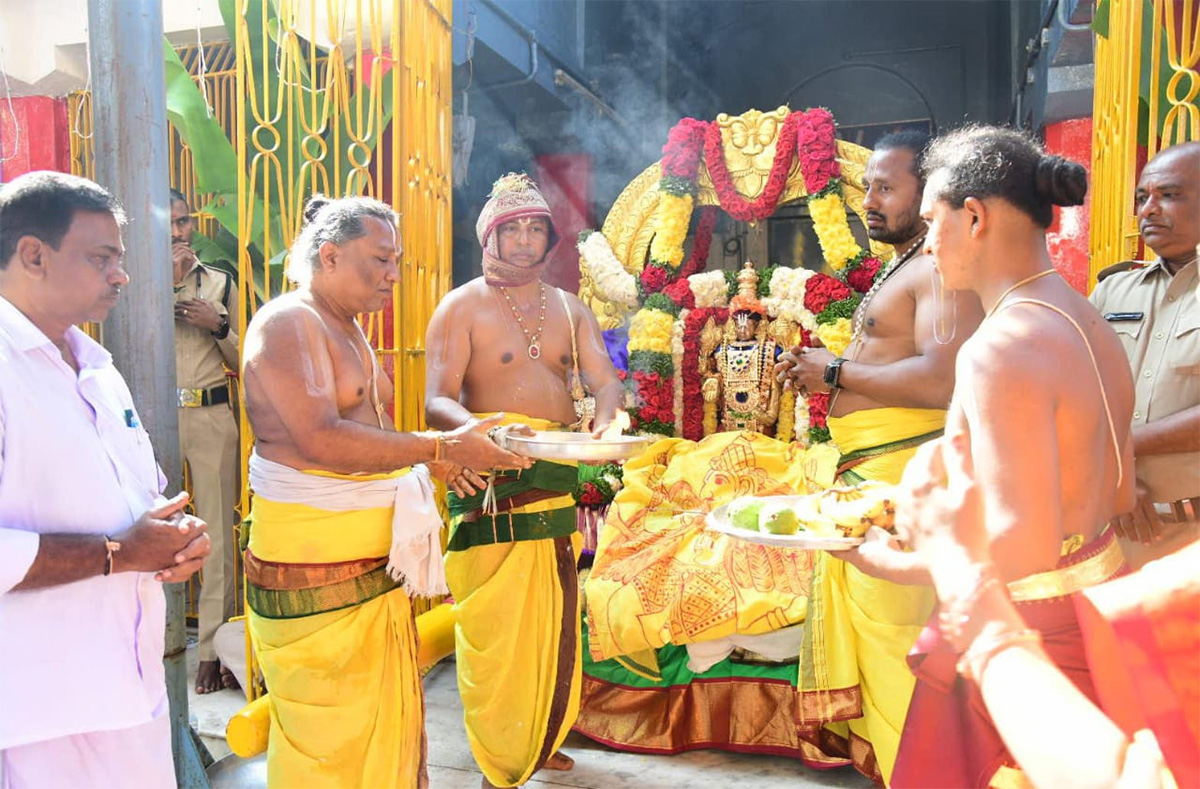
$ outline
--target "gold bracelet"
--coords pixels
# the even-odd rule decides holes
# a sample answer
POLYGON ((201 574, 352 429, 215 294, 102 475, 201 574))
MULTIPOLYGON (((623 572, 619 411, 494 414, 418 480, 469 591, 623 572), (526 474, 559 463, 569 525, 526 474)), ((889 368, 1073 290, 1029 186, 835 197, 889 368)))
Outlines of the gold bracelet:
POLYGON ((968 680, 978 683, 987 665, 993 657, 1011 647, 1023 643, 1042 644, 1042 635, 1039 630, 1027 629, 1007 630, 988 638, 978 638, 957 662, 957 672, 968 680))
POLYGON ((105 567, 104 565, 103 576, 108 576, 112 573, 114 566, 114 552, 121 550, 121 543, 113 540, 108 535, 104 535, 106 554, 105 567))
POLYGON ((440 432, 434 432, 433 437, 435 442, 433 462, 439 462, 445 460, 446 450, 446 442, 444 433, 440 432))

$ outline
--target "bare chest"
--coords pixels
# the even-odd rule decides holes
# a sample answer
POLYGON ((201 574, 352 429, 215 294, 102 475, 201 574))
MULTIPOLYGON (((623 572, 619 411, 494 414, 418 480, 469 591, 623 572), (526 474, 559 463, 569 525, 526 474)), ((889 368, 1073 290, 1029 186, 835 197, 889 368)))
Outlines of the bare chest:
POLYGON ((366 423, 375 424, 377 407, 381 409, 392 402, 393 394, 392 385, 361 336, 339 333, 329 339, 329 350, 333 368, 336 401, 339 412, 343 417, 366 423))
POLYGON ((916 301, 905 271, 901 270, 887 279, 875 293, 863 301, 854 319, 861 346, 873 341, 913 341, 916 315, 916 301))
POLYGON ((486 300, 474 317, 471 329, 471 360, 467 372, 468 378, 497 374, 551 374, 561 376, 572 367, 572 327, 563 306, 549 293, 543 317, 537 305, 527 310, 499 299, 486 300))

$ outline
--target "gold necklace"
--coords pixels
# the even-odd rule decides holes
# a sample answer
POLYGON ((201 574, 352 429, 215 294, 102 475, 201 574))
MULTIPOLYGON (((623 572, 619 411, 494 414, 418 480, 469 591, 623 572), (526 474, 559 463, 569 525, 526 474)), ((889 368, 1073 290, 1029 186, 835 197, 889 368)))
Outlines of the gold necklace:
POLYGON ((1048 275, 1057 273, 1055 269, 1051 268, 1037 273, 1022 279, 1015 283, 1004 291, 988 311, 985 318, 991 317, 1001 305, 1005 298, 1022 286, 1048 275))
POLYGON ((856 314, 850 342, 847 347, 852 347, 861 335, 868 306, 882 286, 899 268, 912 259, 921 248, 926 236, 922 235, 904 252, 894 257, 884 270, 877 274, 874 282, 861 301, 856 314))
POLYGON ((539 282, 540 294, 540 302, 538 323, 535 331, 531 334, 519 309, 505 287, 498 288, 506 300, 520 327, 528 343, 528 348, 527 352, 530 358, 535 360, 539 359, 541 354, 540 345, 540 336, 544 328, 545 322, 547 302, 545 285, 539 282))

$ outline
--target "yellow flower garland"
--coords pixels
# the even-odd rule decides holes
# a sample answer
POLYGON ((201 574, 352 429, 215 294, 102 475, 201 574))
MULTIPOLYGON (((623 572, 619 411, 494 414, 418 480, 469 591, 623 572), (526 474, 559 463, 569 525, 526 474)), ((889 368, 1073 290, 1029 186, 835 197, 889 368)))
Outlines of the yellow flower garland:
POLYGON ((862 252, 850 229, 843 200, 839 194, 832 192, 823 196, 809 201, 808 205, 818 239, 827 262, 834 270, 839 271, 862 252))
POLYGON ((817 327, 816 334, 825 348, 836 356, 842 356, 849 345, 852 335, 852 326, 850 320, 845 318, 840 318, 832 324, 822 324, 817 327))
POLYGON ((642 309, 635 314, 630 325, 628 352, 641 351, 659 352, 670 355, 672 351, 672 340, 674 317, 668 313, 654 309, 642 309))
POLYGON ((789 389, 782 393, 780 400, 779 412, 775 435, 778 440, 789 442, 795 439, 794 431, 795 421, 795 390, 789 389))
POLYGON ((694 202, 691 194, 679 195, 663 192, 660 197, 656 213, 655 234, 651 244, 650 256, 651 260, 677 268, 682 264, 684 251, 683 246, 688 230, 694 202))

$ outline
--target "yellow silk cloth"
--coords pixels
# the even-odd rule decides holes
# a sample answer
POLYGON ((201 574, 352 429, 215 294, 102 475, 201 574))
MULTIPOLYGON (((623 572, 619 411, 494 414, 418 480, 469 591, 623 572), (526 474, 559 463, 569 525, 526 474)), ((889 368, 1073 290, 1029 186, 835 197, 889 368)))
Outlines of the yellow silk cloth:
MULTIPOLYGON (((802 719, 828 720, 849 718, 829 725, 830 730, 847 741, 855 764, 870 773, 870 750, 884 782, 890 779, 915 680, 905 658, 931 613, 936 599, 932 588, 899 585, 866 575, 829 553, 817 552, 814 558, 813 584, 808 627, 812 636, 801 657, 802 719), (857 705, 853 699, 855 686, 860 690, 861 716, 852 716, 857 705)), ((932 409, 881 408, 860 411, 827 421, 833 439, 843 453, 889 444, 938 430, 945 425, 945 411, 932 409)), ((853 468, 863 478, 897 484, 907 463, 916 452, 916 447, 883 454, 853 468)))
MULTIPOLYGON (((578 715, 581 683, 580 620, 574 559, 582 542, 578 534, 570 538, 573 546, 569 573, 556 561, 556 540, 548 539, 481 545, 446 554, 446 578, 453 597, 458 682, 469 746, 484 777, 494 786, 514 786, 526 783, 539 764, 548 739, 552 740, 551 754, 560 747, 578 715), (555 686, 559 671, 564 619, 568 615, 573 623, 574 659, 570 671, 570 689, 560 716, 556 716, 555 686), (568 598, 575 603, 573 611, 566 611, 565 581, 573 585, 568 598), (549 730, 553 717, 562 717, 555 731, 549 730)), ((512 510, 516 512, 540 512, 563 506, 575 506, 570 494, 512 510)), ((525 424, 537 430, 554 429, 556 424, 509 413, 504 422, 525 424)))
MULTIPOLYGON (((395 787, 405 789, 425 785, 423 695, 417 660, 417 638, 413 612, 407 595, 399 588, 361 604, 334 611, 288 619, 267 619, 247 610, 248 625, 269 693, 271 728, 267 756, 268 784, 273 787, 395 787)), ((297 504, 273 502, 259 495, 254 498, 250 550, 260 559, 280 563, 317 564, 387 556, 391 541, 391 507, 337 513, 297 504)))
POLYGON ((837 452, 828 446, 809 450, 748 431, 713 434, 697 443, 680 439, 661 439, 625 466, 624 485, 612 505, 602 528, 593 567, 585 585, 591 655, 596 660, 633 655, 632 663, 648 668, 647 677, 656 672, 653 650, 668 644, 681 645, 739 634, 762 634, 803 621, 807 605, 812 552, 784 550, 745 542, 705 529, 705 513, 740 496, 802 494, 829 487, 837 461, 837 452))

